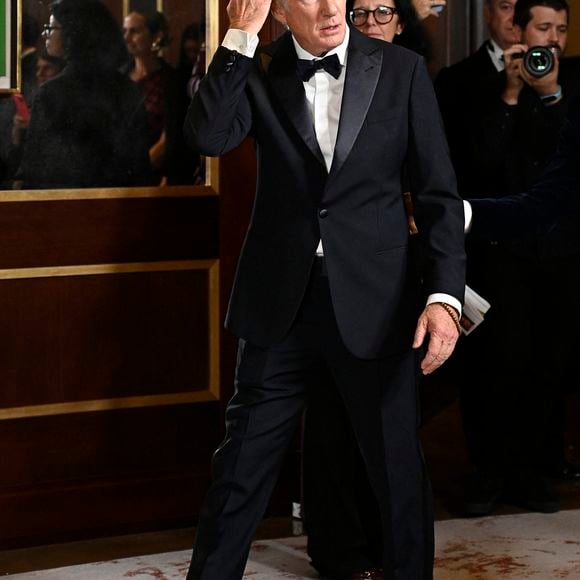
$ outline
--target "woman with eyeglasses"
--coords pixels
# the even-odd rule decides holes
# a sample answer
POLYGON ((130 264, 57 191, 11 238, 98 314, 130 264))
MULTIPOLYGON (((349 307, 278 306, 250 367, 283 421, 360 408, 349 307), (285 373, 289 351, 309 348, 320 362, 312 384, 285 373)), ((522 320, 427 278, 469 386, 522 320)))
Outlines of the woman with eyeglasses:
POLYGON ((395 35, 400 35, 404 28, 405 23, 410 19, 413 10, 410 4, 404 1, 398 0, 354 0, 353 7, 349 12, 349 17, 352 24, 360 31, 367 36, 388 42, 393 42, 395 35))
POLYGON ((431 50, 430 41, 421 23, 426 17, 433 16, 438 17, 441 10, 446 6, 446 0, 375 0, 347 0, 347 11, 350 21, 354 27, 367 36, 394 43, 410 49, 429 59, 431 50))
POLYGON ((118 70, 128 57, 119 27, 106 7, 99 0, 58 0, 51 5, 49 22, 43 32, 47 54, 64 60, 65 66, 61 73, 44 83, 38 90, 33 106, 21 167, 24 188, 61 188, 118 187, 150 184, 151 177, 146 138, 145 114, 139 89, 118 70))

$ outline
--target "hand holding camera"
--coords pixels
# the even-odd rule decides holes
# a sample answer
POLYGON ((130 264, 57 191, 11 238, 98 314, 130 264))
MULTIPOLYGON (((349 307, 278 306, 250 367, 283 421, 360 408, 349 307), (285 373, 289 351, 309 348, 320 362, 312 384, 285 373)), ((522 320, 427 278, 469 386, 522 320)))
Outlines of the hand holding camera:
POLYGON ((504 57, 506 77, 506 86, 502 95, 503 100, 508 104, 513 105, 517 104, 519 94, 525 83, 530 86, 542 97, 555 94, 559 90, 558 79, 559 66, 558 57, 558 51, 551 47, 539 46, 529 47, 523 44, 517 44, 504 51, 504 57))

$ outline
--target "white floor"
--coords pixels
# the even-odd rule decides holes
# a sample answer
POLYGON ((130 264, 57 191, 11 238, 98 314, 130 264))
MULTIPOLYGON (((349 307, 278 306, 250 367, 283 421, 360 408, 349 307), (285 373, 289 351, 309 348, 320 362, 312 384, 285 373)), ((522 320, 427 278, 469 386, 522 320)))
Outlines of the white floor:
MULTIPOLYGON (((494 580, 517 579, 546 580, 580 580, 580 510, 571 510, 549 515, 537 514, 526 514, 463 520, 450 520, 436 523, 436 547, 435 580, 494 580)), ((12 580, 122 580, 130 578, 163 580, 184 579, 189 563, 190 551, 180 551, 58 569, 3 576, 12 580)), ((305 537, 299 537, 255 542, 245 574, 247 580, 299 580, 319 578, 310 567, 305 550, 305 537)))

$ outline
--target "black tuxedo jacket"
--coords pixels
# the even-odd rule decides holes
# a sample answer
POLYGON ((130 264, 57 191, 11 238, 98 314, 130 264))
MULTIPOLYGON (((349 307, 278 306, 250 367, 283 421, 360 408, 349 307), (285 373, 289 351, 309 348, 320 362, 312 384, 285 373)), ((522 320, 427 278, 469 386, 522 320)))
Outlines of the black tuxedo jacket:
POLYGON ((474 197, 481 191, 485 192, 486 197, 492 194, 490 187, 506 181, 503 165, 495 162, 496 156, 493 151, 483 150, 481 135, 484 129, 486 119, 495 108, 502 87, 503 77, 493 65, 485 43, 474 53, 465 59, 440 71, 435 81, 435 90, 443 119, 453 162, 457 177, 460 194, 465 195, 468 191, 470 197, 474 197))
POLYGON ((290 328, 303 299, 319 238, 323 241, 333 306, 343 340, 354 356, 368 358, 409 348, 424 295, 442 291, 462 300, 464 291, 463 212, 432 86, 421 58, 400 47, 370 39, 351 29, 340 123, 331 171, 327 171, 318 143, 301 80, 296 75, 296 51, 288 32, 252 59, 219 47, 187 114, 185 130, 189 142, 205 155, 220 155, 236 147, 248 134, 253 136, 257 146, 258 176, 254 210, 238 266, 226 322, 228 329, 257 345, 268 346, 282 339, 290 328), (424 251, 422 285, 408 250, 409 235, 401 188, 402 168, 406 164, 424 251))

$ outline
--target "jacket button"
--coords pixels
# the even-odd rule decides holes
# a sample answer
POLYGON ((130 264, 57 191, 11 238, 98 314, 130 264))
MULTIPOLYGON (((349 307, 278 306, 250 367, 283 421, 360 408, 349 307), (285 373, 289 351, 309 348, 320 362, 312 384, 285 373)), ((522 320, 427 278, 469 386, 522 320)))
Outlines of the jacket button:
POLYGON ((319 212, 319 216, 320 218, 324 218, 328 216, 328 210, 326 209, 321 209, 319 212))
POLYGON ((235 51, 234 51, 229 54, 229 57, 225 64, 227 65, 225 66, 231 67, 234 65, 238 57, 238 53, 235 51))

